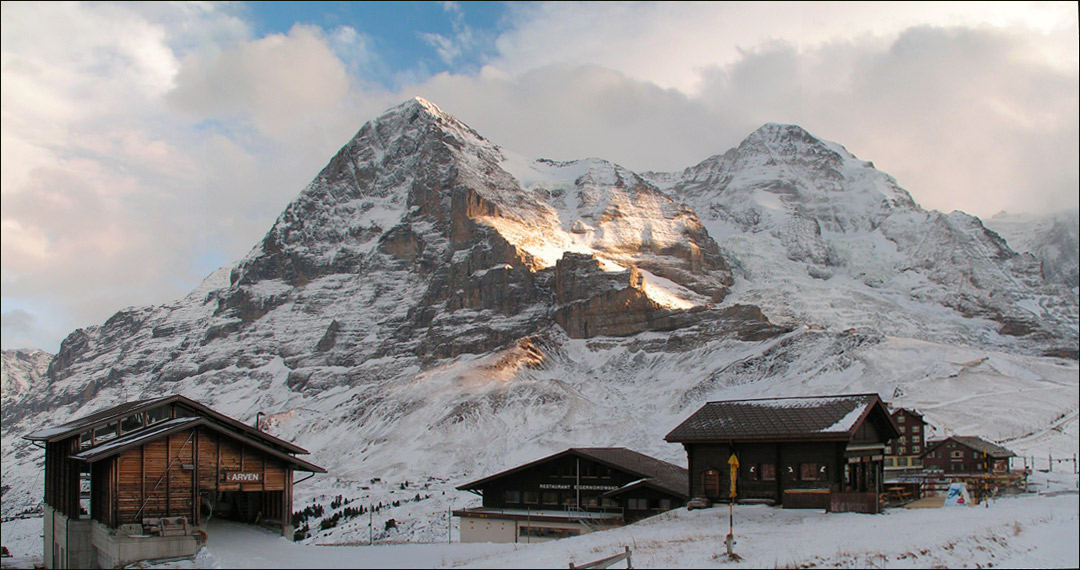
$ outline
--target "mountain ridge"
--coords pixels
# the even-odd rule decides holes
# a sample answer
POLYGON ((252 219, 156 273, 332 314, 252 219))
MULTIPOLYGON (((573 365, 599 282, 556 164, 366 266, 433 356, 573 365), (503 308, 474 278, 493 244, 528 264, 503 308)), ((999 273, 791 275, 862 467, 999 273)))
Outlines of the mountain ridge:
MULTIPOLYGON (((364 471, 417 473, 413 462, 440 466, 438 476, 455 476, 547 451, 560 444, 627 445, 671 460, 679 456, 652 437, 702 399, 786 389, 810 393, 893 388, 913 382, 885 366, 901 337, 948 348, 940 353, 1006 352, 1022 366, 1050 367, 1039 358, 1076 360, 1076 290, 1046 279, 1035 256, 1016 253, 972 216, 923 211, 890 176, 796 126, 766 124, 737 147, 677 173, 637 173, 601 159, 527 161, 491 142, 430 102, 413 98, 366 123, 286 209, 245 258, 216 272, 185 298, 161 305, 124 309, 99 326, 74 331, 51 361, 45 378, 4 409, 4 457, 27 456, 13 441, 31 428, 127 400, 179 392, 247 422, 260 411, 275 417, 274 432, 310 449, 343 480, 364 480, 364 471), (862 379, 868 369, 882 379, 862 379)), ((30 475, 5 461, 3 479, 19 492, 33 493, 30 475)))

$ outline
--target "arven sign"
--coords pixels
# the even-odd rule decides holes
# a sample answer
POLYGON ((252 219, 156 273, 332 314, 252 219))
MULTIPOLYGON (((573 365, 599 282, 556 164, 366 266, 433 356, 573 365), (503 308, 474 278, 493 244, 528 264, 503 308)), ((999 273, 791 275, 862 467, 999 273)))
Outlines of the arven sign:
POLYGON ((255 472, 227 472, 223 474, 225 482, 246 483, 257 483, 261 481, 261 473, 255 472))

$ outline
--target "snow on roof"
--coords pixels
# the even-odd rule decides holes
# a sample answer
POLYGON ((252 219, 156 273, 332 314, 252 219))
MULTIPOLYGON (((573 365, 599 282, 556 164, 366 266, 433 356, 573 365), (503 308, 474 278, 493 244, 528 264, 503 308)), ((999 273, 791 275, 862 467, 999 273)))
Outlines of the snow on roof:
POLYGON ((708 402, 668 434, 664 439, 671 442, 706 441, 721 439, 773 439, 826 438, 851 435, 874 405, 881 405, 877 394, 855 395, 760 399, 708 402))

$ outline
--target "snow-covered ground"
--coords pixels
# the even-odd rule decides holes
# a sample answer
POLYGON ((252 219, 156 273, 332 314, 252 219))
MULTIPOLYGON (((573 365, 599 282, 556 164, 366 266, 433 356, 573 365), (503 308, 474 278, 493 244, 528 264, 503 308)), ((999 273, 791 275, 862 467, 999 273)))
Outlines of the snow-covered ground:
MULTIPOLYGON (((919 509, 891 508, 881 515, 831 514, 813 510, 789 510, 761 505, 736 505, 734 512, 737 561, 728 560, 724 540, 729 528, 727 507, 690 511, 679 509, 628 526, 568 539, 537 544, 391 543, 326 545, 290 542, 271 532, 253 526, 217 521, 208 526, 209 542, 195 559, 152 565, 156 568, 434 568, 446 567, 489 568, 565 568, 570 562, 580 565, 630 550, 633 565, 640 568, 767 568, 772 567, 947 568, 1076 568, 1080 563, 1080 499, 1077 475, 1060 471, 1032 474, 1028 494, 1005 496, 981 506, 919 509)), ((15 557, 4 560, 4 567, 32 568, 41 558, 41 519, 25 519, 3 523, 3 541, 15 557)), ((434 521, 433 527, 446 524, 444 519, 434 521)))

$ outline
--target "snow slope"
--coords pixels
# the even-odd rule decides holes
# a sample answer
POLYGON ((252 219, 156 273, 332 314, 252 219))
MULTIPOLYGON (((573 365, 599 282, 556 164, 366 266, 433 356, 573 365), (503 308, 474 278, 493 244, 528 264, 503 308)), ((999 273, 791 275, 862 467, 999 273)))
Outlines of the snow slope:
MULTIPOLYGON (((267 413, 270 432, 313 451, 309 460, 330 470, 297 486, 295 507, 329 504, 337 495, 361 505, 382 505, 374 517, 376 541, 438 542, 445 536, 447 510, 478 502, 454 486, 574 446, 622 446, 685 466, 685 452, 662 437, 707 400, 877 392, 891 404, 920 409, 937 434, 986 435, 1045 468, 1045 459, 1078 453, 1077 299, 1074 288, 1046 279, 1035 256, 1018 253, 974 217, 921 210, 892 178, 843 150, 794 126, 766 125, 737 148, 676 174, 637 174, 603 160, 529 161, 502 149, 427 101, 409 101, 366 124, 287 209, 245 258, 216 272, 186 298, 161 306, 124 309, 102 325, 76 331, 65 340, 46 377, 4 408, 3 513, 8 516, 41 506, 41 454, 21 434, 130 400, 179 392, 246 423, 267 413), (612 336, 566 327, 574 317, 591 324, 608 318, 612 336), (378 530, 388 517, 400 521, 397 531, 378 530)), ((306 544, 363 542, 370 535, 365 521, 353 519, 304 540, 306 544)))

